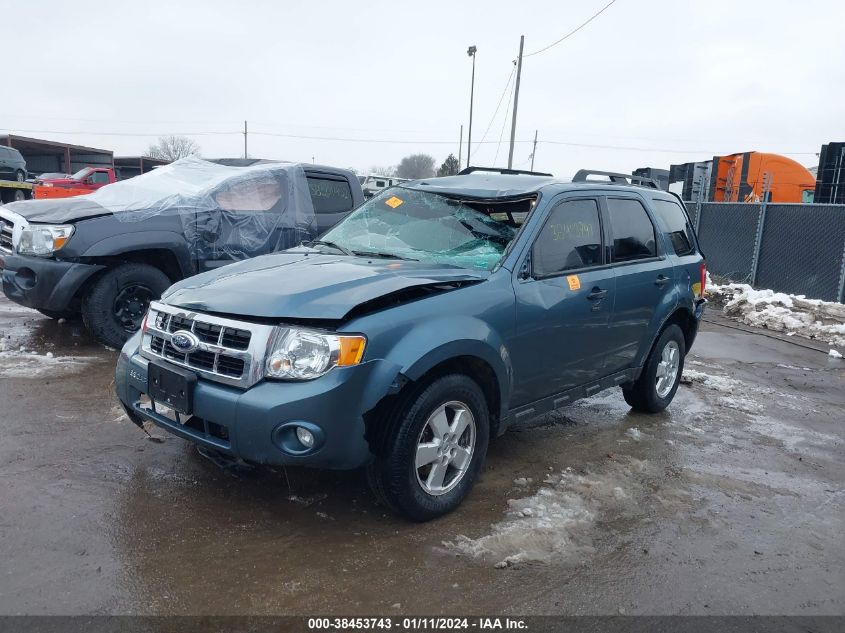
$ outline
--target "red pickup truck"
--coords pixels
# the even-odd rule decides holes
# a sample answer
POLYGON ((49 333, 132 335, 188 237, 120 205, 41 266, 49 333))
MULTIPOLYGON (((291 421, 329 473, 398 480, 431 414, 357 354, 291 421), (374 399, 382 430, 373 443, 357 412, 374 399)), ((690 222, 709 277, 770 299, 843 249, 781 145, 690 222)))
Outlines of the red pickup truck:
POLYGON ((107 184, 116 182, 115 172, 112 168, 98 167, 85 167, 68 178, 58 178, 36 179, 33 196, 37 199, 47 199, 71 197, 90 193, 107 184))

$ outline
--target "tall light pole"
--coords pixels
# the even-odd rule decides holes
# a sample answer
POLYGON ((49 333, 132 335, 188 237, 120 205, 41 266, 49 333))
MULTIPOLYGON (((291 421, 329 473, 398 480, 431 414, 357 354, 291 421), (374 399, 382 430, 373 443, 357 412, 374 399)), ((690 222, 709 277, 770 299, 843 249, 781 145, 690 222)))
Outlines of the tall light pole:
POLYGON ((471 91, 470 106, 469 123, 468 136, 467 159, 467 167, 470 166, 471 142, 472 121, 473 113, 474 84, 475 68, 475 64, 477 47, 473 45, 468 48, 467 53, 472 59, 472 68, 471 91))

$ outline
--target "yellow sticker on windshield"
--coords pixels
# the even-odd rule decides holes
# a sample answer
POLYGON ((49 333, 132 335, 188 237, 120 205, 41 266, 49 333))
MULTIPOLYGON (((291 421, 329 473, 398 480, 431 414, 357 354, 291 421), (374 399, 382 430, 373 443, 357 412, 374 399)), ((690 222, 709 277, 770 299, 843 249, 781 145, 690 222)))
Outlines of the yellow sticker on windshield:
POLYGON ((567 278, 568 285, 570 290, 574 291, 579 290, 581 286, 580 281, 578 275, 568 275, 567 278))
POLYGON ((404 201, 395 196, 393 196, 388 199, 385 202, 387 205, 394 209, 401 205, 404 201))

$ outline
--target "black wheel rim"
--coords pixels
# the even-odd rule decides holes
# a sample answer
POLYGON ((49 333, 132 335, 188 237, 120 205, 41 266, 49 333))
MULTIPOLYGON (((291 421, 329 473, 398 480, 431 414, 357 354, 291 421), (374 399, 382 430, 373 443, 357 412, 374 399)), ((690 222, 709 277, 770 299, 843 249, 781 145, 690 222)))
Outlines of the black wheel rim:
POLYGON ((113 303, 113 316, 123 329, 128 332, 136 332, 140 327, 144 316, 153 297, 152 291, 146 286, 139 284, 132 284, 120 290, 113 303))

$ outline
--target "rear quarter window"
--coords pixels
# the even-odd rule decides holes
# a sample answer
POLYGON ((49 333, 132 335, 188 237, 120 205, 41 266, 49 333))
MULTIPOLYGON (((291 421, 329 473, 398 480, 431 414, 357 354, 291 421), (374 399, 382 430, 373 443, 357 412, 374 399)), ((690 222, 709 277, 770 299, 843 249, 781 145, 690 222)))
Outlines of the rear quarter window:
POLYGON ((659 222, 662 226, 661 229, 669 239, 676 255, 687 255, 694 252, 694 242, 692 229, 682 208, 677 202, 659 199, 653 199, 652 204, 659 222))
POLYGON ((607 204, 612 236, 612 262, 616 263, 651 258, 657 255, 655 231, 651 221, 643 205, 638 200, 630 198, 607 198, 607 204))

